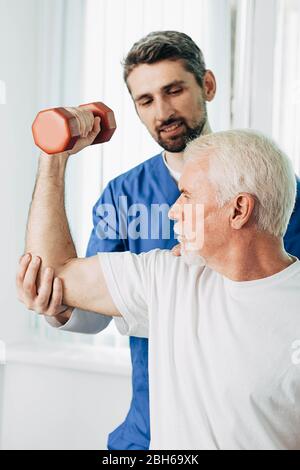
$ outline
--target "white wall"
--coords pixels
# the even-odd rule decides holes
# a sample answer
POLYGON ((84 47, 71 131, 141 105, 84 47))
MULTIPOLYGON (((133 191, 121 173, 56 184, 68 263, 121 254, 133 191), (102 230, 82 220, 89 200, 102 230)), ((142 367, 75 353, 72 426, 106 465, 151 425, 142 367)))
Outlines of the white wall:
POLYGON ((2 428, 2 440, 0 448, 7 450, 41 450, 45 449, 56 450, 65 449, 69 450, 88 449, 98 450, 106 448, 108 434, 124 420, 130 397, 130 379, 129 374, 124 375, 65 369, 28 364, 9 363, 5 368, 3 393, 2 428))

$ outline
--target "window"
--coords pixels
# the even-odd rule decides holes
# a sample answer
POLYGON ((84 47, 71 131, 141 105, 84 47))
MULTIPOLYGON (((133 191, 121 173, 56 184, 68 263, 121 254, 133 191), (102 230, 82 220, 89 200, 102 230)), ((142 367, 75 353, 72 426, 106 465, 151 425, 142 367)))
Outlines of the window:
POLYGON ((273 133, 274 137, 292 160, 296 171, 299 176, 300 172, 300 2, 297 0, 288 0, 279 2, 278 6, 277 27, 277 32, 275 54, 274 79, 275 84, 274 90, 273 133))
POLYGON ((299 174, 300 168, 300 30, 300 2, 295 0, 232 0, 233 23, 232 34, 232 48, 234 52, 233 68, 232 104, 231 125, 236 128, 241 127, 247 127, 259 130, 273 137, 275 140, 293 161, 295 172, 299 174))

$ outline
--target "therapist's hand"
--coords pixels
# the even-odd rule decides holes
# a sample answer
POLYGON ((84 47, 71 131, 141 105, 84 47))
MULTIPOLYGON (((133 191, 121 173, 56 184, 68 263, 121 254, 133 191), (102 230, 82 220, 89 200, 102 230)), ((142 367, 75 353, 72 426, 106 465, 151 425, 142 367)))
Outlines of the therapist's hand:
POLYGON ((178 244, 174 246, 171 251, 174 256, 181 256, 181 246, 182 245, 178 244))
POLYGON ((63 324, 70 318, 72 309, 67 306, 62 304, 63 294, 63 289, 62 282, 58 277, 54 278, 54 270, 51 268, 47 268, 40 277, 39 282, 38 280, 41 261, 39 257, 32 257, 29 253, 20 258, 16 279, 18 298, 29 310, 32 310, 39 314, 56 317, 57 320, 63 324))

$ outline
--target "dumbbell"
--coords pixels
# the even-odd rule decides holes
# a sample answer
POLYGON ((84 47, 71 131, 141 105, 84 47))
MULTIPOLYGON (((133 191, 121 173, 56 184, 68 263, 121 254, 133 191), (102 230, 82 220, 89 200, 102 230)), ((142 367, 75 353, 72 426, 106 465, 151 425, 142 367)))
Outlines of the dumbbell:
MULTIPOLYGON (((75 116, 66 109, 62 107, 41 110, 37 115, 32 125, 32 131, 34 140, 36 145, 47 154, 52 154, 61 153, 72 149, 77 141, 80 137, 80 129, 79 124, 75 116)), ((78 106, 92 111, 95 117, 99 116, 101 118, 100 125, 101 129, 95 140, 91 145, 102 143, 110 140, 116 128, 116 124, 114 114, 112 110, 102 102, 96 102, 85 104, 78 106)))

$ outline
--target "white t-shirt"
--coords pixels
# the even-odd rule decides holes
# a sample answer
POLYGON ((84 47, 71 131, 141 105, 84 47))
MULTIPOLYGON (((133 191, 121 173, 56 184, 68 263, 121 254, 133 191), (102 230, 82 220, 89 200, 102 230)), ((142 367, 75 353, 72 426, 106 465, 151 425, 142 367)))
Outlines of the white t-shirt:
POLYGON ((300 340, 300 264, 298 260, 286 269, 268 278, 244 282, 234 282, 207 268, 186 265, 180 257, 174 257, 168 250, 155 250, 139 255, 128 253, 98 253, 99 258, 110 293, 122 316, 114 319, 121 333, 134 336, 149 337, 149 374, 151 449, 244 449, 251 450, 300 449, 300 365, 293 361, 295 342, 300 340))
MULTIPOLYGON (((82 333, 89 334, 94 334, 98 333, 102 331, 107 327, 112 318, 105 315, 96 314, 93 312, 86 311, 76 308, 75 308, 72 313, 69 320, 63 325, 55 317, 47 316, 45 318, 48 323, 53 327, 65 331, 82 333)), ((165 153, 163 150, 162 155, 163 161, 169 172, 172 178, 173 178, 177 184, 182 173, 173 170, 168 164, 165 157, 165 153)))
POLYGON ((172 176, 176 183, 178 183, 180 178, 181 174, 180 172, 177 172, 171 168, 168 164, 166 160, 165 153, 166 152, 162 152, 162 155, 163 161, 169 172, 171 176, 172 176))

